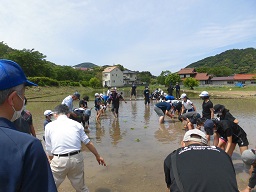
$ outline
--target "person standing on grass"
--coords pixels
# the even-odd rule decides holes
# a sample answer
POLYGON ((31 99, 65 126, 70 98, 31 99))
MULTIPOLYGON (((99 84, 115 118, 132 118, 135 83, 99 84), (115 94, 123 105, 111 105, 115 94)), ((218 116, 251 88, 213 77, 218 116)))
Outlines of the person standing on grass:
POLYGON ((38 86, 34 83, 28 81, 21 67, 16 63, 10 60, 0 59, 0 134, 0 155, 1 153, 0 162, 0 191, 7 192, 12 192, 16 191, 23 192, 57 192, 53 177, 47 157, 42 146, 41 141, 34 137, 25 133, 18 131, 13 123, 13 122, 20 117, 24 105, 25 95, 25 86, 38 86))

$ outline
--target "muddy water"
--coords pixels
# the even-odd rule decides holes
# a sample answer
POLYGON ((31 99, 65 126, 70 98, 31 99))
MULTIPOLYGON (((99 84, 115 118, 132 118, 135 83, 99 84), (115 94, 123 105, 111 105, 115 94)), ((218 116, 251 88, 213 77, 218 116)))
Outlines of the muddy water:
MULTIPOLYGON (((95 122, 95 109, 92 110, 92 116, 90 120, 90 127, 91 131, 88 134, 94 144, 99 152, 104 158, 108 167, 102 167, 98 165, 93 154, 88 151, 84 146, 83 153, 85 157, 85 181, 90 191, 101 192, 124 192, 128 191, 137 192, 152 192, 165 191, 166 189, 164 178, 163 165, 163 161, 168 154, 180 146, 180 142, 184 134, 181 123, 176 119, 166 118, 166 122, 162 125, 158 125, 158 118, 153 109, 154 102, 147 106, 144 105, 144 101, 140 97, 135 101, 130 101, 127 97, 127 103, 122 102, 120 105, 119 118, 115 119, 108 108, 101 118, 100 123, 95 122)), ((240 125, 247 133, 250 144, 249 147, 256 147, 255 141, 256 129, 255 121, 256 113, 256 100, 243 99, 212 99, 214 104, 220 103, 225 105, 238 120, 240 125)), ((38 99, 31 99, 28 104, 27 109, 32 112, 36 131, 39 139, 42 139, 43 133, 44 110, 53 108, 60 103, 65 96, 64 95, 38 99)), ((248 174, 244 169, 242 164, 238 146, 232 157, 237 174, 237 178, 240 190, 246 186, 248 178, 248 174)), ((69 181, 66 179, 58 190, 67 192, 74 191, 69 181)), ((201 112, 201 108, 202 100, 191 98, 197 108, 197 111, 201 112)), ((93 101, 90 101, 88 106, 93 107, 93 101)), ((79 104, 75 101, 74 106, 79 104)))

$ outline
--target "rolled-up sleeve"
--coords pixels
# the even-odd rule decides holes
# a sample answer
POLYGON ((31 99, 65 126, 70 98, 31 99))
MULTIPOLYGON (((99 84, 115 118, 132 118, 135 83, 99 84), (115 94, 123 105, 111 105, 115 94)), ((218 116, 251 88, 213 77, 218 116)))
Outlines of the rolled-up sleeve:
POLYGON ((88 137, 84 131, 84 129, 82 126, 79 130, 81 140, 85 145, 89 143, 90 141, 89 137, 88 137))

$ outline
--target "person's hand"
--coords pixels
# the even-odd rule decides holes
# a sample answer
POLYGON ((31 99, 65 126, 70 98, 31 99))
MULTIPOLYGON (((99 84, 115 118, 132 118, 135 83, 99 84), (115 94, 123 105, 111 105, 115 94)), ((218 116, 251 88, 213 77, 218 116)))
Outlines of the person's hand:
POLYGON ((106 164, 104 160, 101 156, 97 157, 96 158, 99 164, 100 165, 106 166, 106 164))

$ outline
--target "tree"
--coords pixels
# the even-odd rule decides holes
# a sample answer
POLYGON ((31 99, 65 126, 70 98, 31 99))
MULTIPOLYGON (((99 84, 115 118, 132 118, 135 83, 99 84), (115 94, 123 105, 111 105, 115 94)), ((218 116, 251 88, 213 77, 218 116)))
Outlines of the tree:
POLYGON ((124 71, 126 69, 122 66, 124 65, 118 64, 114 65, 114 66, 118 67, 121 71, 124 71))
POLYGON ((94 88, 101 87, 101 83, 99 79, 95 77, 94 77, 90 79, 89 83, 90 87, 94 88))
POLYGON ((165 71, 160 72, 162 73, 157 77, 157 82, 162 85, 166 84, 165 83, 165 78, 170 74, 172 73, 168 70, 165 71))
POLYGON ((183 82, 184 86, 190 88, 192 90, 195 88, 193 87, 198 87, 199 85, 199 80, 198 82, 195 78, 190 77, 186 78, 183 82))
POLYGON ((137 75, 138 79, 142 82, 147 82, 145 83, 149 84, 152 77, 152 74, 150 72, 146 71, 141 71, 143 72, 139 72, 137 75))
POLYGON ((170 85, 170 84, 174 85, 177 83, 175 82, 180 82, 180 76, 176 73, 172 73, 174 74, 168 74, 170 75, 166 76, 165 81, 165 85, 170 85))
POLYGON ((30 50, 25 49, 21 50, 15 50, 7 54, 6 53, 6 58, 14 61, 18 63, 22 68, 27 76, 33 77, 36 76, 45 76, 45 72, 44 68, 45 64, 45 60, 46 56, 39 52, 32 49, 30 50))

